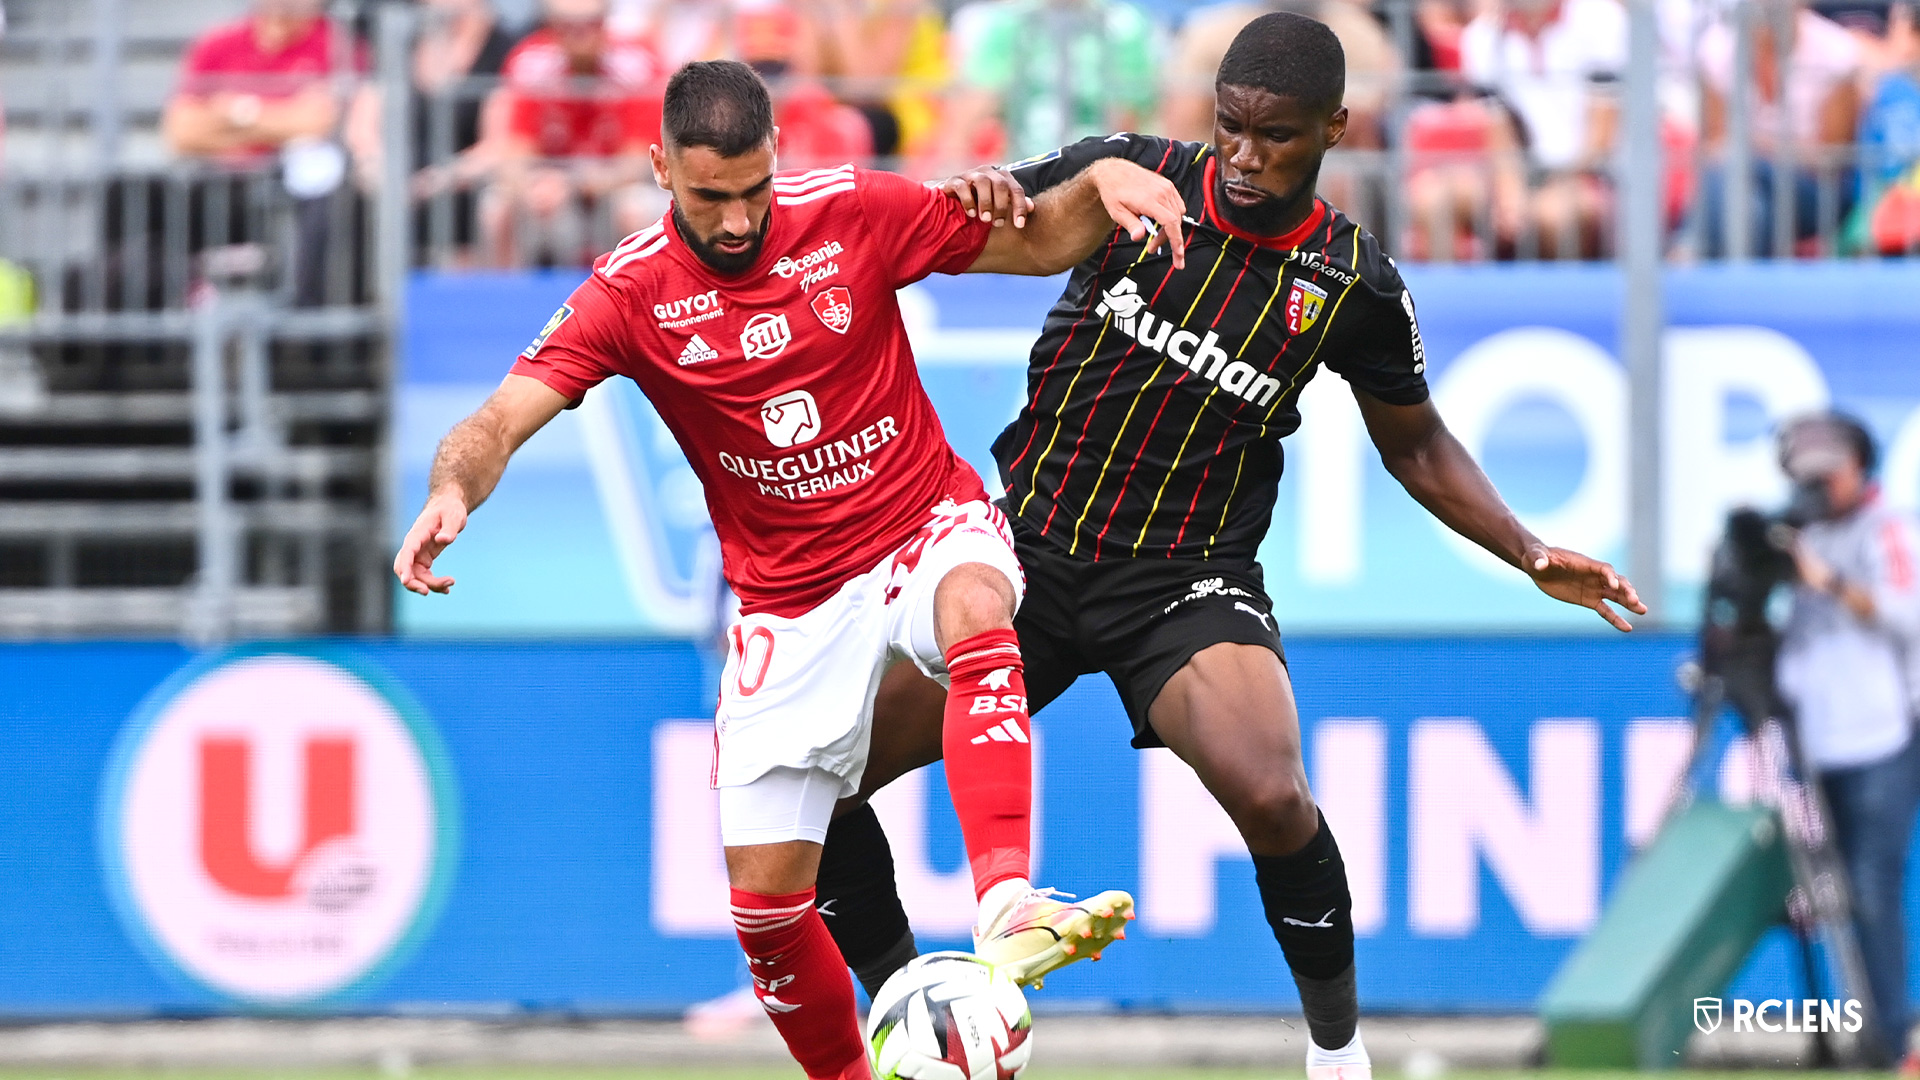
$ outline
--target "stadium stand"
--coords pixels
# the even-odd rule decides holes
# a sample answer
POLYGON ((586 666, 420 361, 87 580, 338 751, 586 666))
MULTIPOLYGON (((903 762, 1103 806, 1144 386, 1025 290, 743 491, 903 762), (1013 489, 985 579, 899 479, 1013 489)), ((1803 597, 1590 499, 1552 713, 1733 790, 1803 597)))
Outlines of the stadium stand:
MULTIPOLYGON (((162 129, 194 42, 249 11, 247 0, 10 0, 0 51, 0 98, 6 105, 0 191, 0 622, 8 634, 162 632, 241 625, 262 632, 384 628, 389 600, 381 573, 391 324, 376 216, 386 126, 364 66, 375 42, 335 50, 334 91, 351 168, 330 148, 286 159, 174 153, 162 129), (196 413, 195 360, 227 386, 196 413), (196 433, 227 432, 221 455, 195 454, 196 433), (218 481, 233 519, 194 494, 218 481), (230 538, 211 547, 195 540, 209 528, 230 538)), ((1069 124, 1043 139, 1038 120, 1063 113, 1047 100, 1046 56, 1020 47, 1037 12, 1019 4, 937 4, 908 0, 832 5, 769 0, 733 5, 621 1, 605 6, 608 55, 651 55, 656 70, 695 56, 732 55, 755 61, 778 92, 789 165, 858 160, 926 175, 1117 125, 1205 136, 1209 60, 1223 32, 1263 5, 1095 4, 1081 8, 1083 30, 1115 19, 1123 56, 1073 66, 1089 85, 1069 124)), ((1533 47, 1509 3, 1313 0, 1349 48, 1349 101, 1357 111, 1347 144, 1329 157, 1321 190, 1413 259, 1593 259, 1612 251, 1618 159, 1552 143, 1619 72, 1617 44, 1581 30, 1561 44, 1599 50, 1522 77, 1506 62, 1533 47), (1541 205, 1569 177, 1589 197, 1541 205)), ((1768 54, 1771 31, 1678 0, 1662 7, 1665 244, 1672 259, 1901 253, 1920 249, 1920 143, 1914 122, 1920 35, 1909 3, 1875 6, 1870 20, 1830 3, 1799 11, 1845 71, 1787 59, 1788 100, 1804 76, 1852 99, 1858 119, 1776 135, 1778 109, 1765 78, 1738 108, 1726 71, 1737 56, 1768 54), (1776 177, 1796 198, 1768 198, 1776 177)), ((399 197, 412 214, 393 261, 453 272, 485 263, 573 265, 661 208, 645 175, 624 175, 557 243, 487 245, 486 208, 520 208, 505 137, 543 123, 532 84, 516 88, 509 52, 546 9, 534 0, 440 0, 394 5, 348 0, 327 9, 337 43, 369 35, 383 5, 426 19, 425 42, 458 10, 496 11, 483 51, 459 70, 427 71, 425 44, 398 61, 414 139, 399 197)), ((537 166, 579 178, 607 146, 538 143, 537 166)), ((583 77, 565 91, 587 101, 613 92, 583 77)), ((1617 12, 1616 0, 1579 0, 1595 13, 1617 12)))
MULTIPOLYGON (((294 310, 290 266, 294 202, 271 166, 191 161, 170 155, 159 127, 188 45, 208 29, 245 13, 236 0, 77 5, 55 0, 14 0, 0 54, 0 98, 8 102, 7 155, 0 176, 0 259, 35 290, 31 318, 12 320, 0 336, 0 635, 280 633, 381 628, 386 617, 379 473, 386 408, 386 329, 371 300, 364 256, 353 230, 342 226, 306 307, 294 310), (195 453, 196 432, 218 437, 219 453, 195 453), (198 500, 195 492, 217 488, 222 498, 198 500)), ((343 187, 329 199, 335 222, 364 226, 369 221, 355 193, 343 187)))

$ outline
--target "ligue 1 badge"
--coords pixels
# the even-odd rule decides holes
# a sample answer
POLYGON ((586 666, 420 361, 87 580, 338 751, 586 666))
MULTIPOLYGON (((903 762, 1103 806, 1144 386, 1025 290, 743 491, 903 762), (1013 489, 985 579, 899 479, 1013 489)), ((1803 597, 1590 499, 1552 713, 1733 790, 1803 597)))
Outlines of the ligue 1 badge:
POLYGON ((1328 294, 1323 288, 1303 279, 1294 279, 1286 306, 1287 324, 1291 333, 1297 336, 1312 328, 1321 313, 1328 294))
POLYGON ((550 318, 536 337, 520 354, 523 358, 532 359, 544 345, 548 339, 574 312, 572 306, 563 304, 550 318))
POLYGON ((810 306, 826 327, 838 334, 845 334, 850 326, 853 312, 850 290, 844 286, 834 286, 814 296, 810 302, 810 306))

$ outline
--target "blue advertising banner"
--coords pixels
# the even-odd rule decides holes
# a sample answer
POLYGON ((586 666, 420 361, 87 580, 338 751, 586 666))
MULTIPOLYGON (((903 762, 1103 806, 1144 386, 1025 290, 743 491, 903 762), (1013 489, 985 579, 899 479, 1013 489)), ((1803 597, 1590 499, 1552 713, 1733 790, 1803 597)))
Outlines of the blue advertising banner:
MULTIPOLYGON (((745 983, 730 923, 710 769, 712 669, 686 644, 604 641, 526 643, 345 642, 255 646, 200 655, 170 644, 0 645, 0 728, 9 734, 0 763, 0 1016, 261 1010, 550 1010, 585 1013, 671 1013, 745 983)), ((1363 1001, 1370 1010, 1526 1011, 1577 938, 1592 926, 1633 845, 1653 829, 1689 741, 1671 671, 1688 644, 1677 635, 1625 637, 1298 637, 1289 643, 1311 778, 1343 848, 1353 886, 1363 1001)), ((1262 916, 1242 843, 1190 771, 1165 751, 1135 752, 1112 688, 1092 677, 1036 718, 1038 880, 1074 892, 1126 887, 1139 897, 1140 925, 1102 964, 1067 968, 1034 997, 1037 1008, 1292 1009, 1296 1000, 1262 916)), ((924 947, 963 946, 973 907, 964 856, 938 767, 892 786, 877 801, 892 838, 901 889, 924 947)), ((1802 996, 1785 948, 1775 941, 1751 963, 1733 991, 1753 998, 1802 996)), ((1746 776, 1737 744, 1719 770, 1724 793, 1739 799, 1746 776)))
MULTIPOLYGON (((1694 606, 1708 550, 1730 505, 1781 500, 1784 486, 1772 462, 1770 427, 1781 417, 1831 403, 1859 413, 1882 439, 1887 497, 1906 506, 1920 501, 1920 265, 1908 263, 1786 263, 1672 269, 1666 287, 1663 559, 1674 612, 1683 620, 1694 606)), ((631 384, 616 379, 533 438, 443 564, 461 581, 450 597, 399 596, 396 612, 403 633, 430 635, 708 633, 715 612, 717 558, 699 484, 651 408, 631 384)), ((1427 350, 1429 379, 1442 414, 1530 525, 1550 541, 1618 561, 1624 558, 1628 477, 1627 381, 1616 351, 1621 281, 1610 265, 1407 267, 1427 350)), ((1262 557, 1286 629, 1605 629, 1592 615, 1546 601, 1522 578, 1439 527, 1381 469, 1344 384, 1325 372, 1306 388, 1303 429, 1287 441, 1288 473, 1262 557)), ((400 527, 424 498, 426 474, 438 437, 480 402, 577 282, 578 274, 418 276, 409 300, 406 376, 398 397, 400 527)), ((988 445, 1023 401, 1026 354, 1061 279, 934 277, 901 293, 926 386, 954 446, 995 485, 988 445)))

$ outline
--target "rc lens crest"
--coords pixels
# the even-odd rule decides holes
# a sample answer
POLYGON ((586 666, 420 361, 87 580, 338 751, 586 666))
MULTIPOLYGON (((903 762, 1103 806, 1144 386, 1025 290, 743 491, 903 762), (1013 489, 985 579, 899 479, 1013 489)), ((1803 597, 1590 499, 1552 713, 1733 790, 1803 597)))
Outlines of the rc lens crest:
POLYGON ((1296 335, 1306 332, 1314 326, 1324 307, 1328 294, 1325 289, 1303 279, 1295 279, 1292 284, 1285 309, 1290 332, 1296 335))

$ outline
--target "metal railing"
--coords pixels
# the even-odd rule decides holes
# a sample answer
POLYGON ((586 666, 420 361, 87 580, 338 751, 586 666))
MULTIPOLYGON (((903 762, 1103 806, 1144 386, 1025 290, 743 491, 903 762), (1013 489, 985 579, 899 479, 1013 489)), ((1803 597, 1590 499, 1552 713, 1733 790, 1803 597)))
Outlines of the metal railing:
MULTIPOLYGON (((1787 108, 1772 109, 1780 121, 1763 126, 1753 121, 1765 97, 1752 78, 1733 79, 1726 89, 1724 137, 1708 138, 1709 112, 1699 57, 1700 23, 1690 44, 1664 43, 1658 66, 1660 110, 1652 119, 1659 142, 1651 160, 1631 166, 1623 155, 1633 133, 1617 120, 1609 146, 1577 163, 1543 160, 1539 139, 1499 78, 1475 81, 1462 71, 1388 71, 1350 75, 1349 96, 1366 102, 1368 140, 1330 153, 1322 177, 1322 193, 1374 230, 1400 259, 1413 261, 1598 260, 1617 255, 1624 169, 1649 168, 1657 177, 1663 253, 1670 260, 1864 256, 1881 253, 1864 233, 1865 215, 1888 170, 1886 146, 1796 140, 1787 108)), ((512 93, 495 78, 469 78, 419 98, 420 137, 414 162, 414 260, 420 265, 451 268, 500 262, 484 251, 485 205, 498 193, 499 171, 486 162, 489 148, 456 146, 457 119, 512 93)), ((1620 69, 1604 81, 1577 70, 1529 76, 1548 93, 1572 91, 1618 116, 1620 69)), ((1739 70, 1752 71, 1756 28, 1780 9, 1774 0, 1737 0, 1727 18, 1742 51, 1739 70)), ((584 251, 604 251, 631 226, 601 202, 572 231, 584 251)), ((1795 101, 1801 81, 1827 78, 1815 63, 1791 60, 1782 66, 1775 98, 1795 101)), ((967 163, 923 156, 865 159, 865 165, 936 174, 967 163)), ((1413 34, 1410 0, 1387 0, 1385 22, 1389 36, 1413 34)), ((848 99, 875 97, 868 80, 825 80, 848 99)), ((650 197, 654 214, 664 202, 643 174, 631 184, 631 194, 650 197)), ((605 163, 585 158, 540 163, 565 171, 605 163)), ((1920 255, 1919 227, 1906 235, 1898 250, 1920 255)), ((1873 83, 1857 73, 1846 78, 1869 92, 1873 83)))
POLYGON ((106 173, 0 173, 0 257, 28 272, 35 283, 40 313, 156 312, 184 310, 193 304, 195 289, 212 280, 245 278, 287 307, 363 305, 372 300, 367 257, 373 221, 365 198, 347 186, 315 199, 291 197, 274 166, 226 167, 204 163, 182 163, 162 169, 129 169, 106 173))
POLYGON ((0 635, 183 634, 205 641, 244 635, 381 630, 387 623, 383 465, 387 405, 383 371, 349 389, 288 389, 278 373, 310 351, 355 343, 375 357, 386 334, 378 312, 367 308, 289 309, 260 294, 239 290, 208 295, 193 311, 43 316, 0 330, 0 349, 93 348, 109 355, 159 349, 182 358, 184 370, 172 389, 54 391, 0 419, 0 635))
MULTIPOLYGON (((44 92, 37 101, 9 101, 9 152, 0 164, 0 274, 33 285, 28 313, 0 311, 0 636, 157 635, 217 640, 230 636, 384 630, 389 624, 387 557, 389 394, 399 275, 381 256, 378 196, 346 182, 316 193, 273 154, 145 163, 121 149, 159 116, 148 104, 117 105, 118 65, 129 51, 110 18, 89 21, 82 35, 56 17, 49 29, 10 38, 0 62, 28 61, 44 92)), ((94 0, 95 14, 111 13, 122 0, 94 0)))
MULTIPOLYGON (((3 46, 42 74, 40 99, 9 102, 17 127, 82 127, 96 147, 57 153, 58 167, 38 175, 11 168, 0 183, 0 258, 61 261, 85 272, 34 270, 49 308, 72 310, 124 307, 130 299, 176 304, 202 250, 280 232, 271 257, 293 259, 302 226, 321 210, 294 211, 266 173, 224 177, 209 167, 92 172, 70 168, 75 161, 113 163, 129 119, 151 120, 151 104, 123 103, 117 68, 147 45, 93 32, 120 0, 92 0, 95 19, 80 18, 64 35, 17 34, 3 46)), ((1386 60, 1349 75, 1349 95, 1379 136, 1331 154, 1326 171, 1331 193, 1404 259, 1602 259, 1614 255, 1624 131, 1607 154, 1573 169, 1542 161, 1522 121, 1512 147, 1446 123, 1480 108, 1488 125, 1506 125, 1522 113, 1499 77, 1410 67, 1424 40, 1415 0, 1379 0, 1374 20, 1386 60), (1500 189, 1530 194, 1570 172, 1595 212, 1557 230, 1501 204, 1500 189), (1435 187, 1456 188, 1445 224, 1423 202, 1435 187)), ((1856 206, 1879 195, 1885 147, 1809 141, 1792 130, 1791 109, 1769 107, 1765 98, 1793 102, 1803 83, 1828 78, 1818 63, 1787 58, 1771 91, 1742 76, 1724 84, 1724 139, 1710 146, 1701 46, 1713 32, 1732 37, 1735 71, 1753 72, 1795 8, 1781 0, 1737 0, 1728 4, 1693 4, 1694 18, 1660 44, 1662 187, 1664 248, 1676 259, 1856 255, 1870 252, 1846 227, 1856 206)), ((501 169, 461 142, 508 90, 493 76, 463 78, 430 94, 416 92, 403 62, 398 89, 409 133, 396 148, 410 178, 409 262, 453 269, 502 261, 481 249, 483 206, 500 194, 501 169)), ((573 261, 611 246, 637 218, 656 213, 664 201, 642 168, 627 186, 571 213, 563 241, 506 261, 573 261)), ((345 262, 307 274, 322 281, 330 304, 366 293, 352 273, 371 248, 366 207, 380 180, 362 169, 363 194, 343 187, 318 231, 354 238, 328 248, 326 258, 345 262)), ((961 91, 901 80, 831 77, 813 81, 846 101, 884 101, 897 86, 909 85, 937 109, 961 91)), ((1596 89, 1599 100, 1615 96, 1582 69, 1531 75, 1536 84, 1596 89)), ((920 155, 867 162, 912 171, 953 168, 963 163, 920 155)), ((574 158, 537 163, 575 171, 606 165, 605 159, 574 158)), ((273 268, 281 288, 296 288, 299 266, 285 261, 273 268)), ((361 5, 347 1, 336 15, 343 36, 361 5)), ((338 74, 342 107, 354 96, 353 76, 338 74)), ((396 47, 410 50, 417 27, 401 27, 396 47)), ((781 93, 803 84, 775 79, 781 93)), ((1166 100, 1183 87, 1169 77, 1166 100)))

